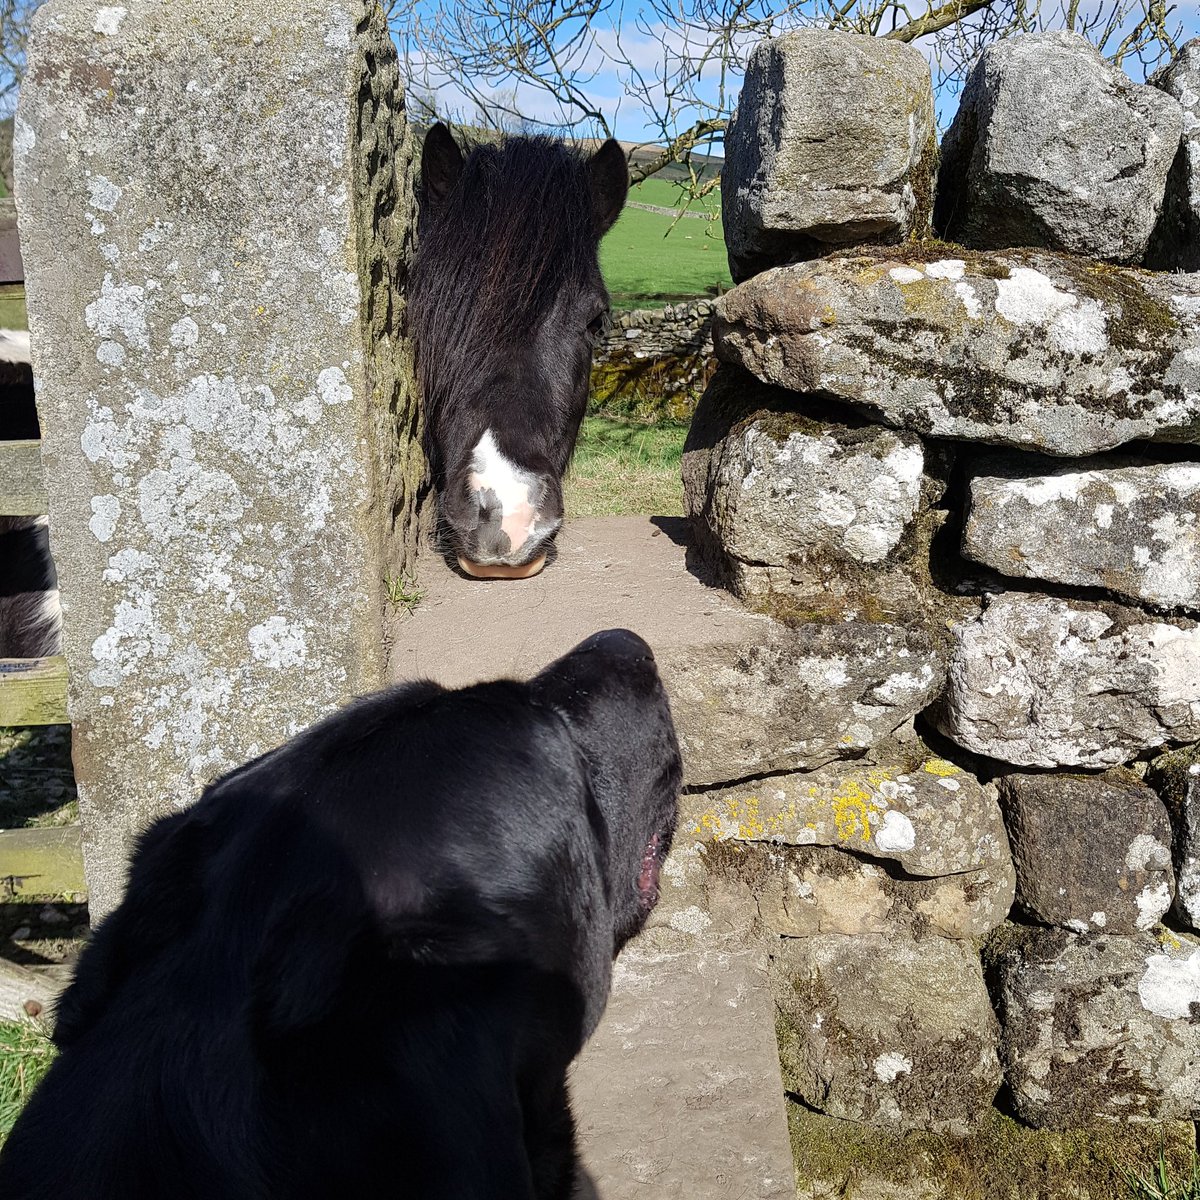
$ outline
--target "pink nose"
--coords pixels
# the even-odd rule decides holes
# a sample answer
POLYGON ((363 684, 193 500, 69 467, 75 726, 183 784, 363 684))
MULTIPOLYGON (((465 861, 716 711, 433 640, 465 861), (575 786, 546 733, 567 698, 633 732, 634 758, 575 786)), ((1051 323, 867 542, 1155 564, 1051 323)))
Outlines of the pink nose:
POLYGON ((537 511, 527 503, 520 503, 510 512, 505 513, 501 522, 501 528, 509 539, 512 553, 516 553, 525 543, 531 535, 537 518, 537 511))

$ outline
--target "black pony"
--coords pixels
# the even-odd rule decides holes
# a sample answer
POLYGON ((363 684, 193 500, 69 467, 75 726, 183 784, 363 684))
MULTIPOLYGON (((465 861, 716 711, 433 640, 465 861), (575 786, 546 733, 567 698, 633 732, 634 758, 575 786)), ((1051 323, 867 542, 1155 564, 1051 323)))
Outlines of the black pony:
POLYGON ((422 158, 423 195, 419 247, 412 270, 409 309, 427 415, 426 446, 439 499, 442 528, 464 571, 475 575, 536 574, 563 519, 562 480, 584 415, 593 348, 607 325, 609 300, 598 265, 598 242, 620 213, 629 184, 625 156, 618 143, 609 139, 589 158, 547 137, 513 137, 473 150, 465 159, 445 126, 437 123, 426 136, 422 158))

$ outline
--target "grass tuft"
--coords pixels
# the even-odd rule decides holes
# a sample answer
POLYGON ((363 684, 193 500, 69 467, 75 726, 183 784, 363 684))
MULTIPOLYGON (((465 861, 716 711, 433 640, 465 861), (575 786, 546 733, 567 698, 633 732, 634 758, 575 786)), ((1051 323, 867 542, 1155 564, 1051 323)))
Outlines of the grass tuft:
POLYGON ((39 1023, 27 1021, 0 1021, 0 1146, 7 1137, 19 1114, 38 1083, 50 1067, 56 1052, 46 1028, 39 1023))
POLYGON ((1187 1176, 1173 1177, 1164 1152, 1160 1151, 1151 1176, 1129 1174, 1128 1180, 1130 1200, 1200 1200, 1200 1158, 1193 1156, 1187 1176))
POLYGON ((650 424, 604 417, 587 417, 584 421, 570 470, 563 484, 567 518, 646 514, 676 516, 684 514, 680 464, 688 426, 675 423, 650 424))
POLYGON ((385 589, 388 602, 394 610, 402 610, 411 615, 424 597, 424 589, 411 574, 405 573, 397 576, 390 576, 385 579, 385 589))

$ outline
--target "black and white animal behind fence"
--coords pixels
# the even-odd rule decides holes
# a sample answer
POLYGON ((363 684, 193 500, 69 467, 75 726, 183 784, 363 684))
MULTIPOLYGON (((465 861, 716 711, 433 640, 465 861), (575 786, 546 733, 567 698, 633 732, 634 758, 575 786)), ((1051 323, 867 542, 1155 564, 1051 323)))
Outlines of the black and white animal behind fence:
MULTIPOLYGON (((61 614, 55 569, 50 552, 47 516, 5 513, 5 488, 0 485, 0 659, 29 659, 50 657, 61 652, 61 614)), ((16 456, 39 438, 40 432, 35 406, 28 334, 24 331, 0 330, 0 451, 5 452, 0 462, 16 462, 16 456)))
POLYGON ((628 171, 622 146, 610 139, 590 156, 547 137, 512 137, 462 155, 446 127, 438 124, 429 131, 423 149, 420 242, 410 281, 409 311, 427 417, 427 441, 445 544, 465 572, 476 576, 529 575, 541 568, 563 518, 562 482, 585 411, 593 350, 608 324, 609 301, 598 263, 598 243, 622 210, 628 187, 628 171))

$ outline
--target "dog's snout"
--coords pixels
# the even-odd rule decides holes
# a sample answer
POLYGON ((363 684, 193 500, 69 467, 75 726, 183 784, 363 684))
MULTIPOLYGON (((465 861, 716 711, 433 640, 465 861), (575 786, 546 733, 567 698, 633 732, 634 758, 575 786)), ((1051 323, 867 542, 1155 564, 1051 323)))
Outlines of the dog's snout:
POLYGON ((654 662, 652 648, 640 637, 628 629, 618 628, 599 632, 588 639, 579 648, 584 651, 601 652, 607 656, 633 662, 654 662))

